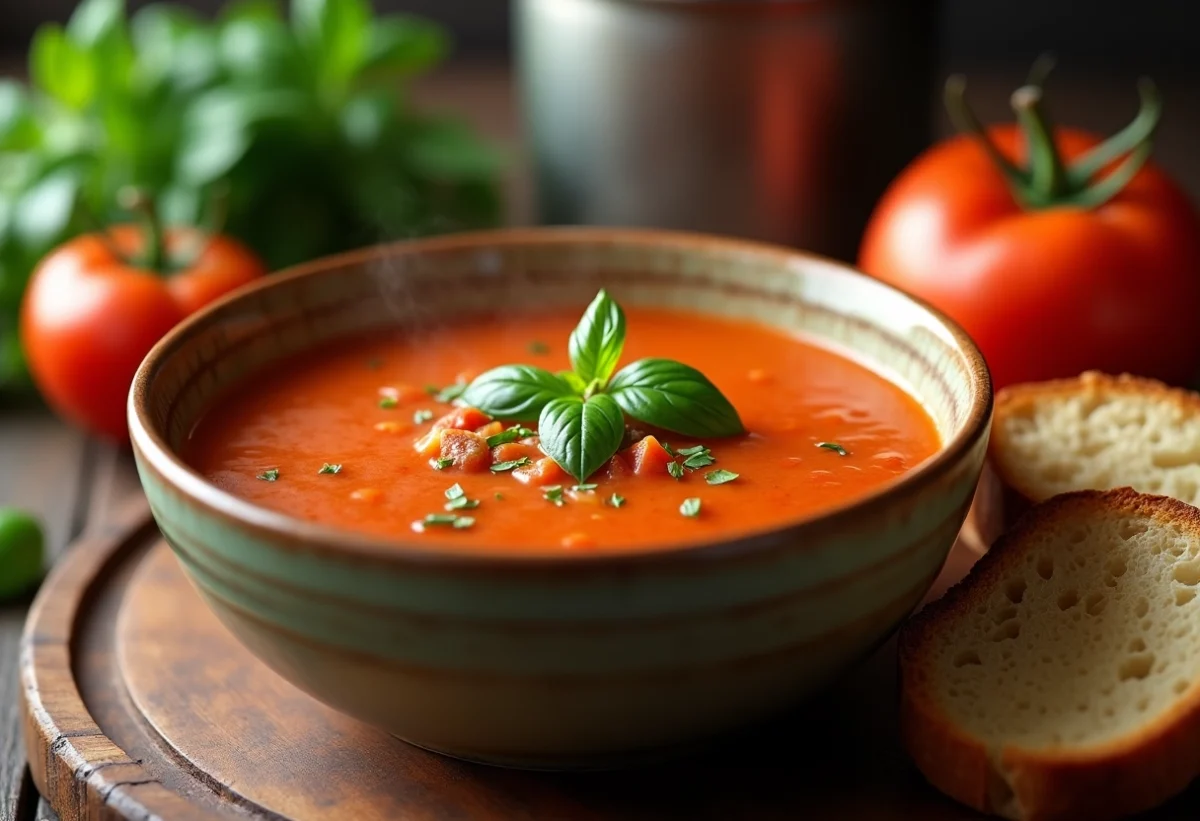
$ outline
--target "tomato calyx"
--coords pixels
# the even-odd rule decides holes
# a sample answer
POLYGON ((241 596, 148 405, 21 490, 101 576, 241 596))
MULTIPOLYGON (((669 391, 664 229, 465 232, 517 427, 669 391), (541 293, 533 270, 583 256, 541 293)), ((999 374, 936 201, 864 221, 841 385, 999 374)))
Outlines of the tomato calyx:
POLYGON ((946 82, 944 100, 951 119, 958 131, 974 138, 1003 175, 1017 202, 1027 210, 1039 210, 1059 206, 1072 206, 1090 209, 1098 207, 1116 196, 1134 177, 1150 157, 1154 132, 1161 117, 1161 99, 1154 83, 1145 77, 1139 83, 1140 106, 1136 117, 1124 128, 1069 164, 1064 163, 1044 107, 1043 85, 1053 65, 1051 58, 1042 57, 1035 64, 1025 84, 1012 94, 1011 103, 1026 143, 1028 166, 1020 168, 1000 151, 966 101, 965 95, 966 81, 961 75, 951 76, 946 82), (1122 161, 1107 174, 1100 174, 1118 160, 1122 161))
POLYGON ((161 274, 169 273, 164 229, 154 199, 141 189, 127 188, 120 193, 120 205, 138 217, 143 234, 142 250, 135 260, 123 257, 129 264, 161 274))

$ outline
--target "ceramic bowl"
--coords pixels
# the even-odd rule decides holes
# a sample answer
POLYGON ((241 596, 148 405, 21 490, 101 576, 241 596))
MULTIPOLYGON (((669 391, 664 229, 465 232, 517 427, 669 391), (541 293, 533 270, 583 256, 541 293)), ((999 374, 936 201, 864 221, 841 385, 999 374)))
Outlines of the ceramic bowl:
POLYGON ((143 362, 131 392, 129 420, 140 477, 158 524, 207 604, 248 648, 283 677, 327 704, 418 745, 462 758, 512 766, 553 769, 619 765, 693 744, 790 708, 873 649, 910 613, 934 580, 962 524, 983 463, 991 413, 991 384, 981 356, 962 330, 924 305, 845 266, 785 249, 697 235, 610 229, 527 229, 453 236, 391 245, 315 262, 241 290, 180 325, 143 362), (768 533, 647 554, 522 557, 440 554, 397 540, 386 542, 290 518, 230 496, 187 467, 177 454, 196 421, 223 391, 287 356, 375 328, 418 328, 448 315, 467 318, 531 300, 548 306, 585 305, 602 285, 623 303, 677 306, 763 322, 834 345, 905 387, 925 405, 944 439, 943 449, 920 466, 867 498, 768 533))

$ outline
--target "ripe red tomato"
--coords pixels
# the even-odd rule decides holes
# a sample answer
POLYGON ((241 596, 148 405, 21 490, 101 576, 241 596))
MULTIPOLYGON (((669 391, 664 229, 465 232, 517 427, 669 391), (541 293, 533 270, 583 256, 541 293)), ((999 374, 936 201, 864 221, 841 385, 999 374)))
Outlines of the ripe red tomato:
MULTIPOLYGON (((997 386, 1069 376, 1091 369, 1114 373, 1130 372, 1178 384, 1200 375, 1200 223, 1186 196, 1159 168, 1145 164, 1113 198, 1091 206, 1082 185, 1100 185, 1113 163, 1089 179, 1061 180, 1059 190, 1033 205, 1019 202, 1012 186, 975 134, 955 137, 932 147, 897 178, 876 208, 859 253, 861 269, 929 302, 959 322, 981 348, 997 386)), ((1026 146, 1032 122, 1034 151, 1050 147, 1067 170, 1101 142, 1097 137, 1072 129, 1046 130, 1047 143, 1038 144, 1037 119, 987 130, 997 150, 1021 170, 1028 161, 1026 146)), ((1149 151, 1148 135, 1134 150, 1149 151)))
POLYGON ((79 236, 50 253, 35 270, 23 298, 20 335, 31 373, 44 398, 60 415, 90 431, 120 442, 127 438, 126 402, 134 372, 154 344, 179 321, 219 296, 265 273, 264 265, 244 246, 224 236, 208 237, 188 228, 167 231, 164 240, 166 259, 187 259, 184 268, 163 273, 134 264, 145 244, 145 231, 125 224, 107 231, 108 241, 95 234, 79 236))

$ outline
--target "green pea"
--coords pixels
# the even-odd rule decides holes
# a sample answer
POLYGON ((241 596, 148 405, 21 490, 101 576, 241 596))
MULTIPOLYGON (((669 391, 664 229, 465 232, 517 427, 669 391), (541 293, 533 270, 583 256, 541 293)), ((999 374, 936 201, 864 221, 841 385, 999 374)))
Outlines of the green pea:
POLYGON ((38 521, 26 512, 12 508, 0 508, 0 600, 16 596, 31 588, 40 578, 42 574, 44 547, 44 537, 38 521))

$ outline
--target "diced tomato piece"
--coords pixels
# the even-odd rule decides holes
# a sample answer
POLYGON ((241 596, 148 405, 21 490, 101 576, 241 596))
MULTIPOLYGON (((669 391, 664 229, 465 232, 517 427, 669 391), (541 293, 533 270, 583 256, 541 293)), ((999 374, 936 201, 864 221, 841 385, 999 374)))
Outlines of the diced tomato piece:
POLYGON ((476 429, 476 433, 486 438, 503 432, 504 426, 502 422, 498 421, 493 421, 476 429))
POLYGON ((491 465, 490 453, 485 439, 472 431, 455 429, 445 429, 441 433, 439 458, 444 459, 453 459, 453 466, 468 472, 479 472, 487 470, 491 465))
POLYGON ((529 465, 517 468, 512 471, 514 478, 525 484, 540 486, 558 484, 562 484, 571 478, 552 458, 546 457, 538 460, 529 465))
POLYGON ((633 472, 632 468, 624 455, 620 454, 615 454, 609 461, 606 467, 606 472, 609 477, 615 479, 630 476, 633 472))
POLYGON ((438 429, 434 429, 414 441, 414 449, 422 456, 430 459, 440 455, 441 447, 442 430, 438 429))
POLYGON ((631 464, 633 472, 637 476, 656 475, 667 476, 667 464, 673 460, 654 435, 648 435, 628 449, 624 454, 631 464))
POLYGON ((454 410, 437 420, 433 426, 432 430, 447 429, 454 429, 468 431, 473 431, 488 424, 491 420, 489 416, 477 409, 470 407, 461 407, 454 410))
POLYGON ((513 442, 500 445, 492 449, 492 456, 493 462, 501 462, 512 461, 527 457, 532 461, 537 461, 545 456, 540 449, 534 446, 517 442, 513 442))

